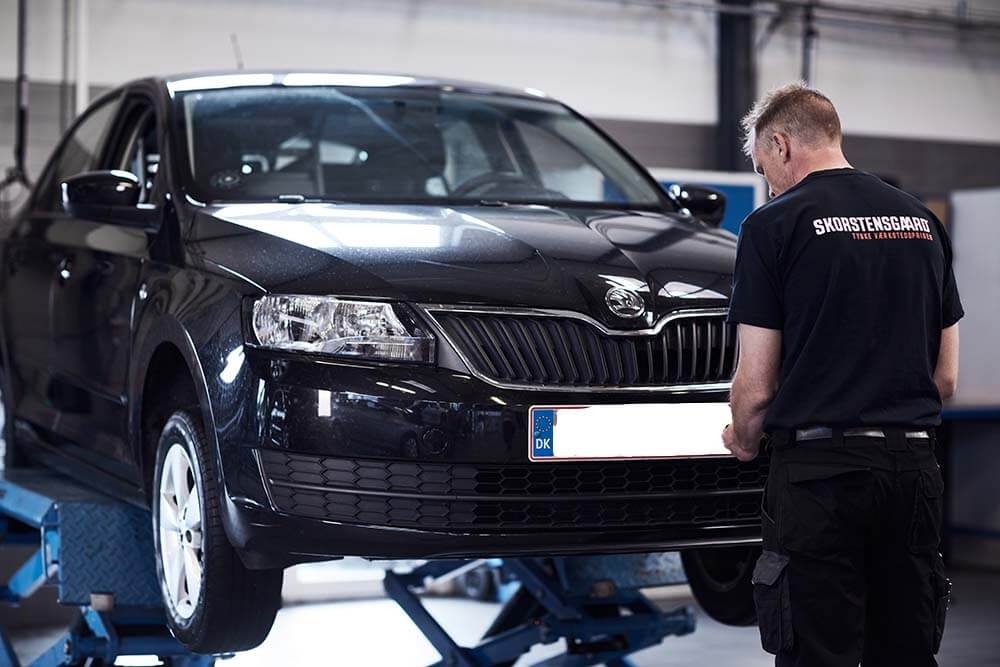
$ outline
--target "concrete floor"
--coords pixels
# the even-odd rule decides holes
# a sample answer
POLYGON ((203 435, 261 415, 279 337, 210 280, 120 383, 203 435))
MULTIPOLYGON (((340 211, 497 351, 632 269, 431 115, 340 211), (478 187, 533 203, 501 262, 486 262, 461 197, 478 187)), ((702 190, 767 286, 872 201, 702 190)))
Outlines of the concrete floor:
MULTIPOLYGON (((282 610, 268 639, 260 647, 219 663, 219 667, 258 667, 322 665, 337 667, 423 667, 437 661, 440 657, 395 604, 388 599, 365 599, 341 602, 291 605, 282 610)), ((942 667, 1000 667, 1000 573, 967 572, 955 572, 953 601, 939 662, 942 667)), ((765 667, 773 664, 772 658, 760 650, 757 628, 727 628, 699 613, 696 633, 680 638, 668 638, 660 645, 637 654, 633 659, 637 667, 705 666, 714 667, 765 667)), ((426 598, 426 605, 440 622, 464 645, 474 645, 495 615, 500 605, 449 598, 426 598)), ((65 628, 48 627, 36 629, 21 628, 13 631, 14 647, 22 661, 29 661, 51 646, 65 628)), ((680 586, 657 590, 657 601, 664 609, 692 603, 686 587, 680 586)), ((536 648, 518 662, 518 667, 525 667, 562 651, 561 644, 536 648)))
MULTIPOLYGON (((439 659, 437 654, 394 603, 388 600, 380 599, 292 606, 280 611, 271 635, 262 646, 220 664, 229 667, 270 667, 274 665, 328 665, 386 667, 416 667, 430 664, 439 659)), ((942 667, 975 667, 1000 666, 1000 573, 955 573, 954 597, 946 634, 939 660, 942 667)), ((633 662, 640 667, 657 667, 701 665, 717 666, 760 667, 773 664, 771 657, 760 651, 757 628, 735 628, 719 625, 699 612, 698 629, 694 634, 680 638, 667 638, 664 643, 636 655, 633 662)), ((464 600, 430 598, 426 605, 443 625, 463 644, 474 644, 497 612, 498 605, 464 600)), ((561 651, 560 644, 535 649, 517 664, 528 665, 561 651)), ((665 607, 689 603, 683 594, 659 601, 665 607)))

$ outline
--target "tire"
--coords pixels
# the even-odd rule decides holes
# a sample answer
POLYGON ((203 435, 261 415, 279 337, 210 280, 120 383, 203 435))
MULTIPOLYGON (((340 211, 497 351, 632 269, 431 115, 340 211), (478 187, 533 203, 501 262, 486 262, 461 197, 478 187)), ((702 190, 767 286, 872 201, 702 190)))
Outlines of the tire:
POLYGON ((756 624, 756 612, 753 596, 752 574, 757 559, 761 552, 760 547, 731 547, 694 549, 682 551, 681 556, 688 582, 696 600, 709 617, 721 623, 734 626, 748 626, 756 624))
POLYGON ((458 587, 463 596, 470 599, 482 601, 494 601, 496 597, 496 584, 492 569, 487 566, 481 566, 467 572, 458 579, 458 587))
POLYGON ((171 416, 162 430, 157 449, 152 508, 157 572, 170 630, 183 645, 193 652, 207 654, 247 650, 260 644, 268 635, 281 601, 282 570, 247 570, 230 543, 223 528, 219 476, 216 463, 198 420, 188 411, 178 411, 171 416))

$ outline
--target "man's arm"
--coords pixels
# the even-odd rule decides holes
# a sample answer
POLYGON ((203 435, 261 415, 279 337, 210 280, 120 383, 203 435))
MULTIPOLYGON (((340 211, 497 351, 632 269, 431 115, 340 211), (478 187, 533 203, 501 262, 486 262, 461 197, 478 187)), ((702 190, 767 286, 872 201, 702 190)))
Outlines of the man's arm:
POLYGON ((749 461, 757 456, 762 432, 764 417, 777 389, 779 375, 782 334, 780 330, 764 328, 740 323, 738 327, 740 349, 736 372, 733 380, 731 394, 732 424, 722 433, 725 445, 740 461, 749 461))
POLYGON ((938 358, 934 374, 934 382, 943 401, 949 398, 954 394, 957 385, 959 361, 959 325, 956 323, 951 326, 942 330, 938 358))

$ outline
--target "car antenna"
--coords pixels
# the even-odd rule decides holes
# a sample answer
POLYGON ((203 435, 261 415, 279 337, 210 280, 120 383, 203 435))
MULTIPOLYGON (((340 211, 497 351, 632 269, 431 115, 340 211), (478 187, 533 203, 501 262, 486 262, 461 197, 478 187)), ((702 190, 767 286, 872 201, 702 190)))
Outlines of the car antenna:
POLYGON ((2 194, 9 187, 19 183, 29 189, 31 185, 26 172, 25 162, 26 139, 28 116, 28 79, 26 73, 26 47, 27 33, 26 28, 27 0, 18 0, 17 46, 17 67, 15 101, 15 119, 14 162, 0 182, 0 213, 2 218, 6 218, 5 203, 2 194))
POLYGON ((236 62, 236 67, 239 71, 244 69, 244 63, 240 46, 237 33, 233 32, 230 36, 236 62))

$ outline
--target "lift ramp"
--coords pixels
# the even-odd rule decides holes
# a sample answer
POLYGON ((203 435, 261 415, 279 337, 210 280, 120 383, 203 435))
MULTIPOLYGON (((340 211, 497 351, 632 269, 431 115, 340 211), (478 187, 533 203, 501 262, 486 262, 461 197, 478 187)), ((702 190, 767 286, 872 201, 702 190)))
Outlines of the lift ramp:
MULTIPOLYGON (((150 512, 82 486, 53 471, 39 468, 0 472, 0 545, 31 547, 32 553, 5 583, 0 583, 0 602, 15 606, 45 586, 55 587, 59 603, 79 607, 77 621, 46 651, 24 665, 15 652, 9 634, 0 626, 0 667, 50 667, 59 665, 112 664, 121 656, 153 655, 172 667, 211 667, 216 658, 191 654, 168 633, 155 568, 150 512)), ((693 633, 696 624, 692 608, 685 606, 663 612, 639 589, 685 582, 683 570, 677 553, 660 554, 500 559, 489 561, 515 589, 477 646, 461 647, 425 609, 419 596, 430 583, 458 575, 482 561, 432 560, 406 573, 386 572, 384 588, 443 657, 434 667, 510 667, 534 646, 566 640, 564 653, 537 663, 537 667, 582 667, 601 664, 617 667, 630 666, 629 655, 662 642, 667 637, 693 633)))
POLYGON ((431 667, 510 667, 534 646, 565 640, 565 652, 537 663, 534 667, 585 667, 602 664, 611 667, 632 666, 628 656, 662 642, 668 636, 681 636, 695 631, 695 615, 690 605, 664 611, 642 593, 641 588, 686 583, 678 553, 656 554, 505 559, 492 561, 490 566, 502 568, 503 579, 519 582, 515 593, 508 599, 478 645, 472 647, 460 646, 423 606, 418 594, 435 581, 442 581, 482 563, 475 561, 431 561, 405 574, 386 572, 384 586, 388 595, 395 600, 443 658, 431 667))
MULTIPOLYGON (((84 487, 52 471, 40 468, 28 468, 0 472, 0 546, 14 544, 35 549, 0 589, 0 604, 17 605, 44 586, 55 586, 59 603, 78 607, 80 613, 75 623, 45 652, 28 663, 33 667, 82 664, 95 660, 111 665, 120 656, 155 655, 172 667, 207 667, 215 663, 213 657, 190 654, 167 630, 155 568, 155 556, 149 512, 84 487)), ((0 627, 0 667, 22 667, 7 631, 0 627)))

